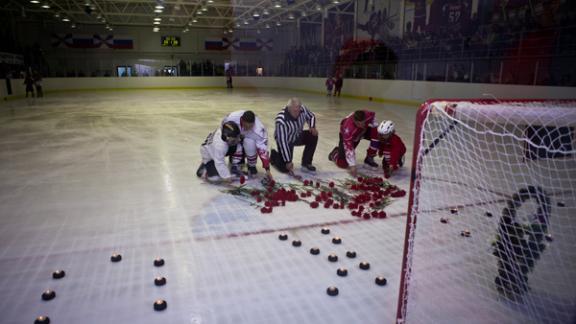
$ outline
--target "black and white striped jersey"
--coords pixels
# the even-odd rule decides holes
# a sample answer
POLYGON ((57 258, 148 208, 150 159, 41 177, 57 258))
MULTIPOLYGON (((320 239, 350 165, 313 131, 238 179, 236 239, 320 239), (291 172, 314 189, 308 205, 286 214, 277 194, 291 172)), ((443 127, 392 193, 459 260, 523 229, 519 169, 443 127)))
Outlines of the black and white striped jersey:
POLYGON ((288 111, 287 107, 277 114, 275 121, 275 130, 274 135, 278 148, 283 159, 287 163, 292 161, 293 150, 292 149, 293 145, 301 135, 303 131, 304 124, 307 122, 310 128, 315 128, 316 124, 316 115, 303 105, 300 105, 300 113, 297 118, 293 118, 288 111))

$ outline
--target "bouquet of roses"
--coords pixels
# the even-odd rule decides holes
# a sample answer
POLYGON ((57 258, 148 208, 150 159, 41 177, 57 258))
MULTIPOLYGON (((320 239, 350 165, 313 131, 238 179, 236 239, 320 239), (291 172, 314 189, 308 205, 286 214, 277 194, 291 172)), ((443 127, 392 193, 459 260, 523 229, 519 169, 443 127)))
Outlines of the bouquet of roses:
POLYGON ((264 214, 271 213, 275 207, 283 207, 286 203, 300 201, 306 203, 313 209, 323 207, 327 209, 349 209, 352 216, 366 218, 386 218, 384 209, 390 202, 391 198, 402 197, 407 193, 381 178, 361 177, 356 179, 347 179, 338 181, 306 180, 296 183, 278 183, 273 181, 265 181, 261 189, 247 187, 241 177, 239 186, 230 188, 224 191, 249 202, 264 214))

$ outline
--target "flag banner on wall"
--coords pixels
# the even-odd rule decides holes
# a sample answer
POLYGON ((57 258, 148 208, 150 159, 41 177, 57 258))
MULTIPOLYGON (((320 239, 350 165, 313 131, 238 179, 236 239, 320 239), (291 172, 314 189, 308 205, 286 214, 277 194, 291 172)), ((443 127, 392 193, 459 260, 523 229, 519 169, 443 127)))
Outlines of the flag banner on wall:
MULTIPOLYGON (((400 25, 402 13, 401 1, 383 1, 365 0, 358 1, 357 22, 358 39, 386 40, 392 37, 399 37, 402 32, 403 26, 400 25)), ((409 0, 408 3, 412 3, 416 0, 409 0)))
POLYGON ((240 39, 236 38, 234 39, 222 38, 218 39, 213 38, 205 40, 205 50, 226 50, 249 51, 271 51, 273 47, 273 39, 240 39))
POLYGON ((52 34, 52 46, 57 47, 81 49, 95 49, 99 48, 104 49, 134 49, 133 39, 129 37, 122 37, 111 35, 102 36, 97 34, 91 36, 83 35, 61 34, 52 34))

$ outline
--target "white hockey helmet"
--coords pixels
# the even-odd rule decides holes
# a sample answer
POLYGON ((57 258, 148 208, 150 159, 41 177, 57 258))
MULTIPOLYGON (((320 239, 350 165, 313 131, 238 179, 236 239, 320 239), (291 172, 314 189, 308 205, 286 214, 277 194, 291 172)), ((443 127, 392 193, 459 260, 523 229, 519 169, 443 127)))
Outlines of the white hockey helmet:
POLYGON ((393 122, 384 120, 385 121, 382 121, 378 127, 378 134, 381 135, 388 135, 393 133, 395 128, 393 122))

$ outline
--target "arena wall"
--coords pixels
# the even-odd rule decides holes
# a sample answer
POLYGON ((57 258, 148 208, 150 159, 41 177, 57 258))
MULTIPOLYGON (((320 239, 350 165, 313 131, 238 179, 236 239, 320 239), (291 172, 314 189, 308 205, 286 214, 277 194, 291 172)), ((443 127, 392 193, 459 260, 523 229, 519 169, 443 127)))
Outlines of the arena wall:
MULTIPOLYGON (((409 105, 416 105, 430 98, 477 98, 493 96, 497 98, 574 98, 574 88, 564 87, 482 84, 443 82, 388 80, 346 79, 344 83, 342 95, 348 97, 409 105)), ((85 78, 47 78, 43 80, 43 87, 46 94, 69 91, 112 91, 136 89, 184 89, 207 88, 225 88, 225 77, 131 77, 127 78, 109 77, 85 78)), ((324 80, 319 78, 254 77, 235 77, 234 82, 235 88, 266 88, 292 90, 312 93, 325 94, 324 80)), ((6 83, 2 82, 0 88, 0 97, 4 101, 23 97, 25 92, 22 79, 11 79, 13 94, 8 96, 6 90, 6 83)))

